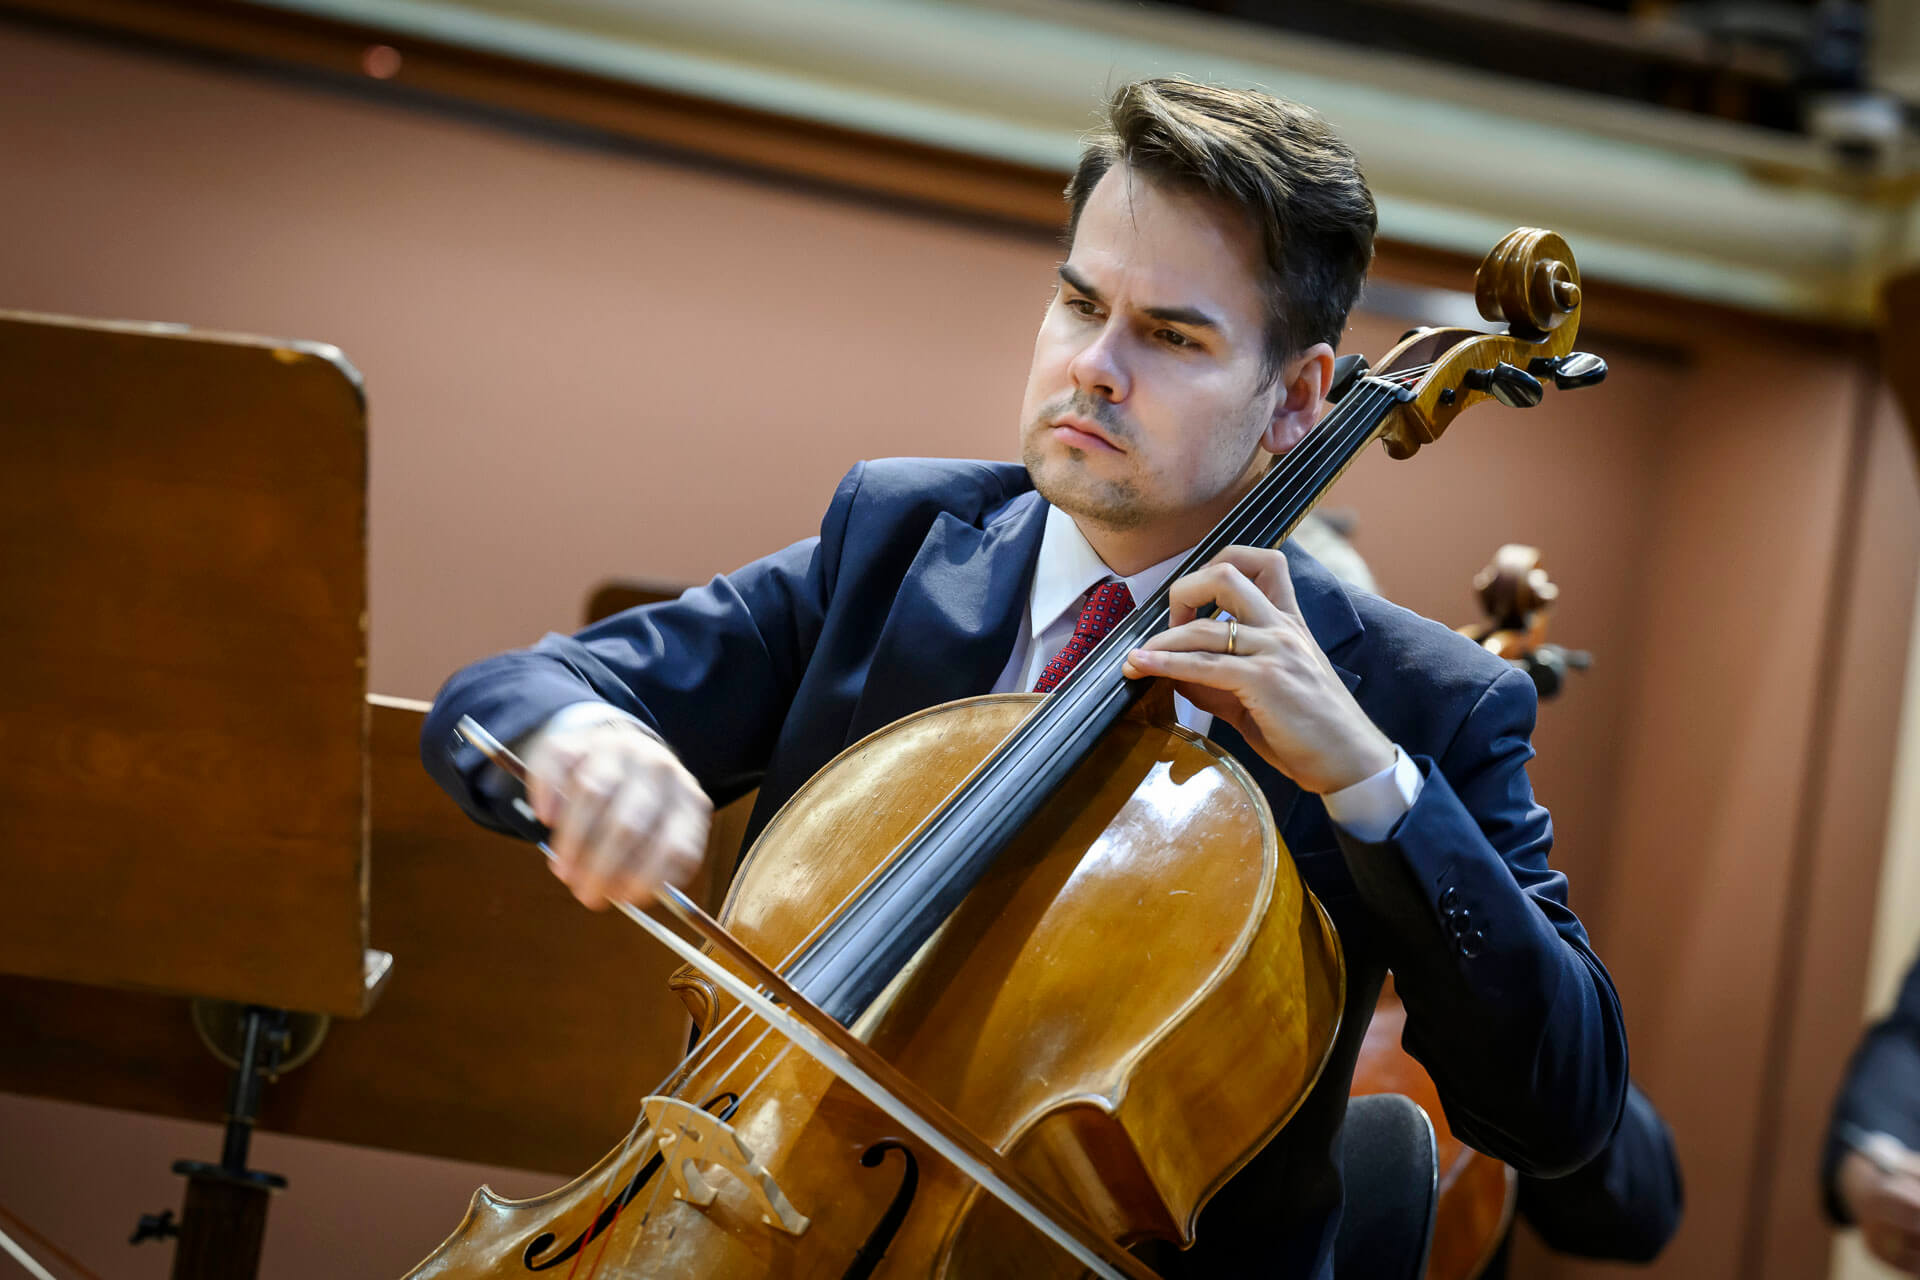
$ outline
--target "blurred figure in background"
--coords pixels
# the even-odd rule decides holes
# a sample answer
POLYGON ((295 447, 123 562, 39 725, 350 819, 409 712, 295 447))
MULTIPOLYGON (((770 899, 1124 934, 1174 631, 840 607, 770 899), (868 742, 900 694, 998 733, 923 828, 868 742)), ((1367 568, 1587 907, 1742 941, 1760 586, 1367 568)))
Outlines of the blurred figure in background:
POLYGON ((1906 1274, 1920 1275, 1920 962, 1919 958, 1907 973, 1894 1008, 1885 1019, 1870 1027, 1850 1063, 1836 1102, 1822 1170, 1822 1184, 1828 1213, 1838 1224, 1859 1226, 1866 1249, 1882 1261, 1906 1274))
POLYGON ((1327 569, 1348 586, 1374 594, 1381 594, 1369 568, 1350 540, 1356 519, 1352 512, 1344 511, 1310 512, 1293 531, 1292 538, 1327 569))

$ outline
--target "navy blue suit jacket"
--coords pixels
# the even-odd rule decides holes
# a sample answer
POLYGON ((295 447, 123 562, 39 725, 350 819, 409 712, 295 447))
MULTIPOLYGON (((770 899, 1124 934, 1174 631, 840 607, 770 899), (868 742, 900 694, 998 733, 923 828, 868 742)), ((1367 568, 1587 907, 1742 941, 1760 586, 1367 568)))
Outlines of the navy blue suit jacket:
MULTIPOLYGON (((1191 1275, 1327 1276, 1341 1192, 1333 1154, 1355 1056, 1386 968, 1392 968, 1408 1013, 1404 1043, 1436 1079, 1456 1134, 1529 1173, 1565 1174, 1594 1156, 1612 1133, 1626 1093, 1627 1051, 1616 995, 1547 859, 1552 828, 1525 775, 1536 697, 1528 677, 1445 628, 1370 595, 1350 592, 1308 556, 1287 546, 1299 604, 1309 628, 1369 716, 1417 761, 1425 781, 1419 800, 1381 843, 1361 843, 1334 829, 1317 797, 1303 794, 1220 723, 1211 736, 1245 763, 1263 788, 1303 878, 1337 923, 1349 966, 1346 1017, 1329 1067, 1293 1121, 1203 1212, 1198 1246, 1165 1266, 1191 1275)), ((760 787, 749 836, 824 763, 869 732, 928 705, 989 691, 1011 651, 1028 598, 1046 507, 1017 464, 892 459, 856 466, 840 484, 817 535, 682 595, 463 669, 444 686, 423 731, 423 756, 430 773, 482 824, 528 835, 506 804, 508 786, 468 748, 450 746, 457 717, 470 714, 507 742, 533 730, 566 704, 600 698, 656 727, 718 804, 760 787)))

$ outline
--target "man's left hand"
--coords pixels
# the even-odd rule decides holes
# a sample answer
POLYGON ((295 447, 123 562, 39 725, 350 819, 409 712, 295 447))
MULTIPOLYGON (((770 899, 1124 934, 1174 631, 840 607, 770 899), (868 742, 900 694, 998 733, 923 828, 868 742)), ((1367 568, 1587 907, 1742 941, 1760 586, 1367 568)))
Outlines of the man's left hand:
POLYGON ((1886 1134, 1874 1134, 1870 1150, 1855 1149, 1845 1154, 1835 1177, 1841 1197, 1860 1228, 1864 1245, 1880 1260, 1905 1275, 1920 1275, 1920 1156, 1886 1134))
POLYGON ((1369 778, 1395 763, 1393 742, 1365 715, 1313 638, 1299 610, 1285 555, 1276 550, 1235 545, 1171 586, 1171 627, 1129 654, 1123 672, 1130 677, 1165 677, 1195 706, 1232 726, 1261 756, 1307 791, 1325 795, 1369 778), (1213 603, 1222 616, 1199 620, 1196 610, 1213 603))

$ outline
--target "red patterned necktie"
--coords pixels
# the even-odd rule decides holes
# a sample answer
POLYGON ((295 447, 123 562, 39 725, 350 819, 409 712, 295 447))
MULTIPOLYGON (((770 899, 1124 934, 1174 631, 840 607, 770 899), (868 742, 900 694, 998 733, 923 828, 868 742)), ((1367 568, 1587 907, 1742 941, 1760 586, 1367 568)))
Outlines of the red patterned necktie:
POLYGON ((1094 589, 1082 609, 1070 639, 1049 662, 1034 686, 1033 692, 1047 693, 1053 690, 1074 668, 1135 606, 1125 582, 1106 582, 1094 589))

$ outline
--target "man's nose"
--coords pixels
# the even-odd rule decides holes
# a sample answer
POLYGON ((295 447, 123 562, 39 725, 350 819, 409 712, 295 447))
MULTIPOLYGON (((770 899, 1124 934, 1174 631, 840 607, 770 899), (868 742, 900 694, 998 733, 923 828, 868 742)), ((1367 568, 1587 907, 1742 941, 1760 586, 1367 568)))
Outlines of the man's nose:
POLYGON ((1130 392, 1130 378, 1127 372, 1123 334, 1111 323, 1101 329, 1098 335, 1075 355, 1069 366, 1069 372, 1077 390, 1101 397, 1111 402, 1122 402, 1130 392))

